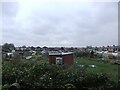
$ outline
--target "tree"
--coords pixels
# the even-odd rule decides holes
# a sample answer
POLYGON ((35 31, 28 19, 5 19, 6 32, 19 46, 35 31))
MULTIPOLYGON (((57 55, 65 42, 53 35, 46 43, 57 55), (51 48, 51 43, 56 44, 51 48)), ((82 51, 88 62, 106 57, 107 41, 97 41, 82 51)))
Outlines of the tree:
POLYGON ((11 44, 5 43, 2 47, 2 51, 7 52, 9 52, 15 49, 15 48, 14 44, 10 43, 11 44))
POLYGON ((10 50, 14 50, 15 48, 14 44, 12 43, 10 43, 9 46, 10 50))
POLYGON ((94 54, 94 53, 93 49, 90 54, 90 58, 93 58, 94 54))
POLYGON ((31 50, 35 50, 35 47, 33 46, 31 46, 31 50))
POLYGON ((25 44, 24 46, 23 44, 22 48, 26 48, 25 44))
POLYGON ((61 47, 61 50, 64 50, 64 47, 61 47))

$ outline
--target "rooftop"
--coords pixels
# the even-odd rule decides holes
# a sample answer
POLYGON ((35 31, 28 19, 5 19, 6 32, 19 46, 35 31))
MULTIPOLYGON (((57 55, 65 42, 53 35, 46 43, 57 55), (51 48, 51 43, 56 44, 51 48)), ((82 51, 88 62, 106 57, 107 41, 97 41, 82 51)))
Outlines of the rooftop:
POLYGON ((50 52, 49 51, 49 55, 64 55, 73 54, 73 52, 55 52, 57 51, 53 52, 54 51, 50 52))

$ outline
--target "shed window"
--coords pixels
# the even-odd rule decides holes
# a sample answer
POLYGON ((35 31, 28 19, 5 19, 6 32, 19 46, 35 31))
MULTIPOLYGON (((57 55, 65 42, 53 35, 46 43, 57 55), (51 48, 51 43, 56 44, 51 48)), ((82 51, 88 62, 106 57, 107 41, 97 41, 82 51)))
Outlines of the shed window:
POLYGON ((61 65, 62 63, 62 58, 60 57, 56 57, 56 63, 57 65, 61 65))

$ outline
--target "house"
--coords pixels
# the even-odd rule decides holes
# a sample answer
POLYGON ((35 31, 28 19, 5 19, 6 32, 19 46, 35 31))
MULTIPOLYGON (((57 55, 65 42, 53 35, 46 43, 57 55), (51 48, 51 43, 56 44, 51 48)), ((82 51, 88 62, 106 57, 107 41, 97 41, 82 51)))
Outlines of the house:
POLYGON ((46 54, 47 53, 46 50, 44 50, 40 52, 42 53, 40 54, 46 54))
POLYGON ((74 63, 74 53, 72 52, 65 52, 67 53, 59 52, 49 52, 49 63, 51 64, 55 64, 59 65, 66 64, 70 65, 74 63))

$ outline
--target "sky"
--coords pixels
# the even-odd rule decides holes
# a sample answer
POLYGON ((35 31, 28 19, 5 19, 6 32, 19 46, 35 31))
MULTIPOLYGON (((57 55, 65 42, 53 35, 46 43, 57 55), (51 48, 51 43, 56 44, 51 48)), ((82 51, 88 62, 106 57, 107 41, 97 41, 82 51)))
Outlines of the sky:
POLYGON ((2 27, 2 44, 6 43, 14 43, 16 47, 17 46, 24 46, 22 45, 31 46, 48 46, 53 47, 57 46, 68 47, 81 47, 89 45, 95 46, 116 45, 118 44, 118 3, 116 2, 80 2, 77 0, 71 0, 67 1, 61 0, 16 0, 13 2, 2 2, 0 3, 0 7, 2 7, 2 14, 0 14, 2 21, 1 23, 0 21, 0 27, 2 27))

